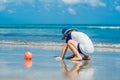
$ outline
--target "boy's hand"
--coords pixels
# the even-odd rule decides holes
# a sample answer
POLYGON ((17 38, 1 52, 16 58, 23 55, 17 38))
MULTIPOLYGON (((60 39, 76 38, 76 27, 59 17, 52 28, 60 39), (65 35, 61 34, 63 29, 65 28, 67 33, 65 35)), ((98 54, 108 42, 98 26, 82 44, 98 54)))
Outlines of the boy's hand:
POLYGON ((61 61, 62 59, 60 56, 55 58, 57 59, 55 60, 61 61))

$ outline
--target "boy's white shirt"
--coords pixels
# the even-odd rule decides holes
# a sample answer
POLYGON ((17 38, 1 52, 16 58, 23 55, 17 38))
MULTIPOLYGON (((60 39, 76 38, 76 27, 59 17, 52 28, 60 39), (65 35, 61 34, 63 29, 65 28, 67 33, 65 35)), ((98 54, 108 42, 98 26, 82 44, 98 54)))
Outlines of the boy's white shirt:
POLYGON ((80 43, 80 48, 83 53, 93 53, 94 52, 94 48, 93 44, 91 40, 85 33, 81 32, 74 31, 72 32, 71 33, 71 38, 75 40, 79 43, 80 43))

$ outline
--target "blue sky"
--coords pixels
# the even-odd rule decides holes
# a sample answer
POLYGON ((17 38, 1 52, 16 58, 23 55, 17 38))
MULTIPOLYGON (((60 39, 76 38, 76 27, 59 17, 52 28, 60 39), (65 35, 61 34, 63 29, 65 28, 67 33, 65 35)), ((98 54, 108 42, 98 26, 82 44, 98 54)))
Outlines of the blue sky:
POLYGON ((120 24, 120 0, 0 0, 0 24, 120 24))

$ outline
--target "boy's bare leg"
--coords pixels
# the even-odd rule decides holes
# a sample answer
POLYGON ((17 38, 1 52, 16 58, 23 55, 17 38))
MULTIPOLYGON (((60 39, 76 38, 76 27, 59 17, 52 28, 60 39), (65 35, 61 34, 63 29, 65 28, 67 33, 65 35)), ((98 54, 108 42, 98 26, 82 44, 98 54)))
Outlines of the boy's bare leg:
POLYGON ((80 54, 77 49, 78 42, 77 42, 74 40, 69 40, 68 43, 68 45, 71 50, 75 56, 69 60, 82 60, 82 58, 80 54))

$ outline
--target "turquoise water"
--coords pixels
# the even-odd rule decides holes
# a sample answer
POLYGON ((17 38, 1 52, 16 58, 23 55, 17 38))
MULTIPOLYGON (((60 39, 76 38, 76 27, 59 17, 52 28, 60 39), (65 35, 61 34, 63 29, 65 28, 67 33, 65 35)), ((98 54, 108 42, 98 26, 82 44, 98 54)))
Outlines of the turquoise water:
POLYGON ((120 26, 92 26, 88 25, 90 26, 84 25, 85 26, 79 25, 0 25, 0 37, 1 41, 20 41, 27 42, 25 41, 34 42, 64 42, 61 39, 62 35, 61 31, 63 27, 68 26, 72 26, 78 29, 78 31, 84 32, 85 33, 91 38, 94 43, 109 43, 114 44, 112 43, 119 44, 120 42, 120 26))

